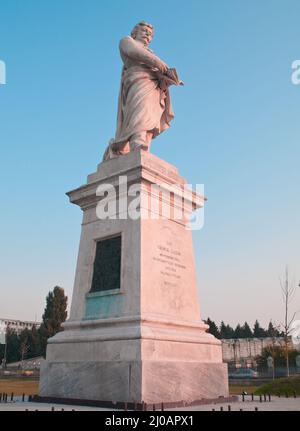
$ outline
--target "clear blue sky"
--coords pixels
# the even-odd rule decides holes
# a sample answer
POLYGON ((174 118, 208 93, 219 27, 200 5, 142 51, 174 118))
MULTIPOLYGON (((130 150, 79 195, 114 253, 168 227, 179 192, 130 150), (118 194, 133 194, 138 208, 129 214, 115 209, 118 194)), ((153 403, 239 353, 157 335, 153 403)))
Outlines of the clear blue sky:
MULTIPOLYGON (((181 174, 193 184, 204 183, 207 198, 204 229, 194 233, 202 316, 235 324, 247 320, 252 324, 257 317, 263 325, 271 319, 281 322, 283 311, 278 278, 287 263, 299 283, 300 279, 300 168, 300 86, 291 85, 291 63, 300 57, 300 2, 296 0, 226 0, 172 0, 144 2, 133 0, 2 0, 0 8, 0 59, 5 61, 7 69, 7 85, 0 85, 0 161, 1 165, 0 282, 0 317, 40 320, 47 292, 58 284, 71 296, 80 234, 81 210, 69 203, 64 193, 84 183, 87 175, 94 172, 109 139, 114 136, 121 65, 118 50, 119 39, 130 32, 135 23, 143 19, 154 24, 156 34, 151 48, 171 66, 175 66, 186 85, 182 88, 172 88, 172 100, 176 117, 170 129, 153 142, 153 152, 179 168, 181 174)), ((299 292, 292 308, 300 308, 299 292)))

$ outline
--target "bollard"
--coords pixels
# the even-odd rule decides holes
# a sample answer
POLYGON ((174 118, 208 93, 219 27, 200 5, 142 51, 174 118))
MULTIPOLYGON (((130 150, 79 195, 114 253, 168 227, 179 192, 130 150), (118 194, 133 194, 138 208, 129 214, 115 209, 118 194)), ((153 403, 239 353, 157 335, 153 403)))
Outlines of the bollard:
POLYGON ((255 411, 258 411, 258 407, 255 407, 255 411))
POLYGON ((243 392, 242 395, 242 402, 245 402, 245 396, 243 392))
POLYGON ((61 411, 64 411, 64 408, 62 408, 61 411))
POLYGON ((23 392, 22 397, 22 402, 24 402, 25 398, 25 394, 23 392))
POLYGON ((254 400, 254 394, 252 392, 251 396, 253 402, 254 400))
POLYGON ((239 411, 243 411, 242 407, 241 409, 240 407, 239 411))
POLYGON ((7 400, 8 396, 9 395, 5 394, 5 403, 7 403, 7 400))
POLYGON ((221 405, 220 410, 221 411, 223 411, 223 407, 221 405))
POLYGON ((215 411, 214 407, 212 410, 213 411, 215 411))
POLYGON ((161 411, 164 411, 164 405, 162 401, 161 406, 161 411))
POLYGON ((0 404, 2 400, 2 393, 0 393, 0 404))
POLYGON ((55 411, 55 408, 53 407, 52 406, 51 411, 55 411))
POLYGON ((11 393, 11 402, 12 402, 14 397, 14 393, 11 393))
POLYGON ((228 411, 231 411, 231 407, 232 406, 228 405, 228 411))

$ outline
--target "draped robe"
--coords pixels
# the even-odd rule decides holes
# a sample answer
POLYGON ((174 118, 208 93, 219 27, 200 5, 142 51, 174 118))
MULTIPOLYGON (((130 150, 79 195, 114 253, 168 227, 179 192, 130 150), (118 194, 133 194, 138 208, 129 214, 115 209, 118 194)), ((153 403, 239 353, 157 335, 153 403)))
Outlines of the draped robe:
POLYGON ((121 83, 118 104, 117 127, 114 142, 115 145, 121 145, 129 141, 133 135, 143 132, 151 132, 154 138, 169 127, 171 121, 174 117, 168 87, 163 82, 162 76, 159 72, 157 67, 160 60, 152 51, 131 37, 126 37, 120 41, 120 52, 124 65, 122 72, 121 83))

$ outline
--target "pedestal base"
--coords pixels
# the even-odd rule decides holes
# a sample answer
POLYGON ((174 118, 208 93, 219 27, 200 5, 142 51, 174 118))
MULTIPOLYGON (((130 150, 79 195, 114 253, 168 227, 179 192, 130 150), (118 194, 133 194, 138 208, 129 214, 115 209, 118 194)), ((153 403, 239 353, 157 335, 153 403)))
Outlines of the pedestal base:
POLYGON ((68 194, 72 202, 80 206, 84 213, 70 318, 64 325, 64 330, 48 341, 47 358, 41 369, 40 396, 44 397, 123 402, 170 403, 191 402, 205 398, 228 397, 227 366, 222 363, 222 351, 221 342, 206 332, 208 326, 201 321, 196 284, 196 275, 191 232, 187 227, 188 216, 194 209, 203 207, 205 198, 189 189, 175 167, 146 152, 136 151, 100 164, 96 173, 89 176, 86 184, 68 194), (100 218, 99 205, 103 200, 113 208, 109 217, 100 218), (140 210, 137 218, 132 217, 132 205, 137 199, 133 189, 139 192, 138 206, 140 210), (101 192, 108 187, 116 192, 103 198, 101 192), (111 241, 108 255, 96 253, 106 248, 107 241, 111 241), (111 267, 117 255, 121 258, 111 267))
POLYGON ((58 334, 50 340, 47 350, 47 360, 42 366, 40 384, 40 396, 55 398, 70 398, 74 399, 142 403, 177 403, 183 401, 187 403, 202 399, 209 399, 228 396, 228 388, 227 365, 222 363, 222 353, 221 342, 206 332, 202 323, 161 321, 149 318, 142 321, 139 317, 127 320, 123 319, 110 319, 94 322, 90 321, 65 324, 66 330, 58 334))
POLYGON ((42 379, 40 387, 40 396, 44 396, 56 398, 74 398, 74 393, 78 399, 120 402, 174 403, 183 401, 189 403, 197 400, 217 398, 221 396, 228 397, 227 365, 221 364, 180 362, 146 361, 140 362, 121 362, 51 363, 45 363, 42 367, 42 379))

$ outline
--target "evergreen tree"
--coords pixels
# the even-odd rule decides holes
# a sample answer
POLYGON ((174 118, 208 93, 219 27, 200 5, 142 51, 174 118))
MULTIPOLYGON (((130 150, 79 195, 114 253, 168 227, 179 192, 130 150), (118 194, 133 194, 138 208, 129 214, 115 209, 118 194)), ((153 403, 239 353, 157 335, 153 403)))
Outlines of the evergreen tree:
POLYGON ((220 333, 218 328, 214 321, 212 321, 209 317, 206 322, 207 326, 208 324, 209 326, 208 332, 215 336, 215 337, 219 339, 220 337, 220 333))
POLYGON ((31 336, 30 353, 30 357, 36 357, 41 355, 41 350, 39 334, 37 329, 35 325, 33 325, 31 332, 31 336))
POLYGON ((253 334, 250 327, 247 322, 245 322, 241 329, 241 338, 253 338, 253 334))
POLYGON ((225 325, 225 324, 222 320, 220 328, 220 338, 223 339, 229 339, 234 338, 234 332, 233 328, 229 325, 225 325))
POLYGON ((222 321, 220 325, 220 329, 219 330, 220 334, 220 338, 223 339, 227 338, 226 337, 226 326, 224 322, 222 321))
POLYGON ((234 332, 234 338, 237 339, 242 338, 242 329, 240 324, 238 324, 235 329, 234 332))
POLYGON ((273 325, 272 321, 270 321, 268 326, 267 335, 269 337, 274 338, 282 336, 282 333, 279 332, 277 328, 273 325))
POLYGON ((230 325, 226 325, 226 328, 227 338, 232 339, 234 338, 234 330, 230 325))
POLYGON ((38 330, 37 330, 35 325, 34 324, 31 330, 27 329, 27 328, 22 331, 19 336, 21 345, 26 346, 27 346, 27 350, 24 359, 29 358, 33 358, 41 355, 40 341, 39 336, 38 330))
POLYGON ((46 349, 47 343, 48 338, 52 337, 58 332, 62 330, 61 324, 66 320, 67 314, 66 307, 67 309, 67 298, 64 293, 64 289, 58 286, 56 286, 53 291, 48 294, 46 298, 46 305, 44 313, 42 317, 43 321, 39 329, 40 346, 42 355, 45 357, 46 353, 46 349))
POLYGON ((262 338, 266 337, 266 332, 260 325, 258 321, 259 320, 256 320, 254 325, 253 332, 253 336, 256 338, 262 338))
POLYGON ((9 328, 7 328, 7 333, 6 338, 7 342, 7 346, 6 363, 15 362, 19 361, 21 357, 20 349, 21 345, 21 342, 19 337, 15 331, 9 328))

